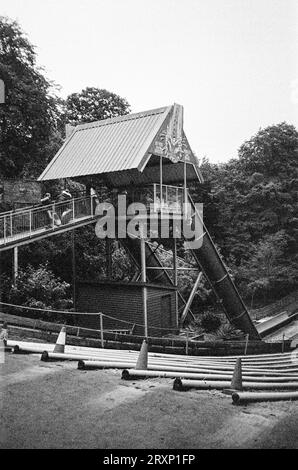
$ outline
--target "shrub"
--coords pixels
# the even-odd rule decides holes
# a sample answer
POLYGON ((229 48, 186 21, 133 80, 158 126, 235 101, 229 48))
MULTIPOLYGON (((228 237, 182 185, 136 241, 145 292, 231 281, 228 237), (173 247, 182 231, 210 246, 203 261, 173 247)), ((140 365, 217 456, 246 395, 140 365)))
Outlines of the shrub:
POLYGON ((204 314, 201 320, 201 327, 207 332, 213 332, 217 330, 221 325, 221 321, 220 317, 212 313, 207 313, 205 314, 204 314))
POLYGON ((232 325, 230 323, 226 323, 226 324, 220 326, 218 330, 216 331, 215 336, 218 341, 220 339, 225 340, 239 340, 243 339, 244 335, 243 332, 237 329, 232 325))
MULTIPOLYGON (((11 287, 8 297, 10 303, 20 305, 43 309, 59 309, 62 304, 70 306, 71 302, 69 298, 69 289, 70 285, 56 277, 52 271, 48 269, 47 264, 42 264, 36 269, 29 265, 28 269, 19 271, 16 285, 11 287)), ((31 310, 16 309, 14 313, 27 315, 46 320, 50 319, 52 320, 61 319, 61 315, 35 311, 31 310)))

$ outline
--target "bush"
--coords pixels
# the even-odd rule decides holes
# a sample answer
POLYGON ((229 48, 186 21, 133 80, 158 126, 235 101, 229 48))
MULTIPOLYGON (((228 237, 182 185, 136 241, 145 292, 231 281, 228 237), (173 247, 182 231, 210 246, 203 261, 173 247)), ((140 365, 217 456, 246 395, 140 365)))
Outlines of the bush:
POLYGON ((201 320, 201 327, 207 332, 215 332, 221 325, 221 321, 220 317, 212 313, 208 313, 204 314, 201 320))
MULTIPOLYGON (((10 303, 25 306, 48 310, 54 309, 60 309, 62 305, 72 306, 72 302, 69 298, 69 289, 70 285, 64 281, 62 281, 54 275, 52 271, 48 269, 47 265, 40 265, 36 269, 29 265, 27 269, 19 272, 16 285, 12 286, 8 295, 10 303)), ((13 313, 20 314, 25 314, 30 317, 39 318, 46 320, 52 320, 61 319, 61 315, 35 311, 33 310, 16 309, 13 313)))
POLYGON ((225 324, 220 326, 220 328, 216 331, 215 336, 217 340, 239 340, 243 339, 244 335, 243 332, 237 329, 232 325, 228 323, 225 324))

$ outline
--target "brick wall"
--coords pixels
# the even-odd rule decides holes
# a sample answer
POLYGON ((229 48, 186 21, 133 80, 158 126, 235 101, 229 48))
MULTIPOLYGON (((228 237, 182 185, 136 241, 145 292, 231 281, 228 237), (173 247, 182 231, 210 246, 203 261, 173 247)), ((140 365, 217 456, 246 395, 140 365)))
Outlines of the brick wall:
POLYGON ((41 195, 41 183, 34 181, 10 180, 5 179, 0 181, 0 185, 2 189, 2 202, 15 206, 17 208, 26 205, 31 205, 40 203, 41 195))
MULTIPOLYGON (((140 325, 144 325, 143 309, 142 284, 133 283, 108 283, 80 282, 77 286, 77 309, 82 312, 101 312, 104 314, 118 319, 127 321, 129 323, 123 323, 114 319, 104 318, 104 329, 110 328, 119 329, 128 329, 132 328, 134 324, 139 324, 134 327, 134 333, 144 335, 144 328, 140 325)), ((175 300, 175 291, 172 289, 165 289, 157 287, 148 284, 147 289, 147 299, 148 330, 150 336, 161 336, 169 332, 176 327, 175 300), (169 328, 169 330, 163 330, 162 328, 169 328)), ((100 318, 92 316, 80 317, 80 325, 100 329, 100 318)))

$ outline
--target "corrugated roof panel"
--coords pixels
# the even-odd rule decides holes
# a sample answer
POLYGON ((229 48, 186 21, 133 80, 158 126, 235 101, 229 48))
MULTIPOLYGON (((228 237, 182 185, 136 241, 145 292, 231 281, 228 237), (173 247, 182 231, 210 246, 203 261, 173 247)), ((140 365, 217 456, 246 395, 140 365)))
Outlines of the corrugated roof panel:
POLYGON ((138 168, 151 143, 166 117, 171 107, 165 107, 146 112, 128 115, 77 126, 74 131, 41 175, 39 180, 48 180, 119 171, 127 169, 138 168))

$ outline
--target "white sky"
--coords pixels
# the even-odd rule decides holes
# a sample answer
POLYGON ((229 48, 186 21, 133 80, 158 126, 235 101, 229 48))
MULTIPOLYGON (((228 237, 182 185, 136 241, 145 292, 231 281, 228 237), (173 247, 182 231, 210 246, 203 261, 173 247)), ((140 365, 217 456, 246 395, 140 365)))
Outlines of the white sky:
POLYGON ((61 95, 65 97, 72 92, 78 92, 87 86, 105 88, 126 98, 134 113, 175 103, 184 105, 185 130, 191 146, 199 158, 206 155, 214 162, 223 161, 236 156, 238 147, 262 127, 285 121, 298 126, 298 0, 0 0, 0 14, 18 20, 29 39, 37 48, 38 64, 44 66, 48 77, 61 85, 61 95))

